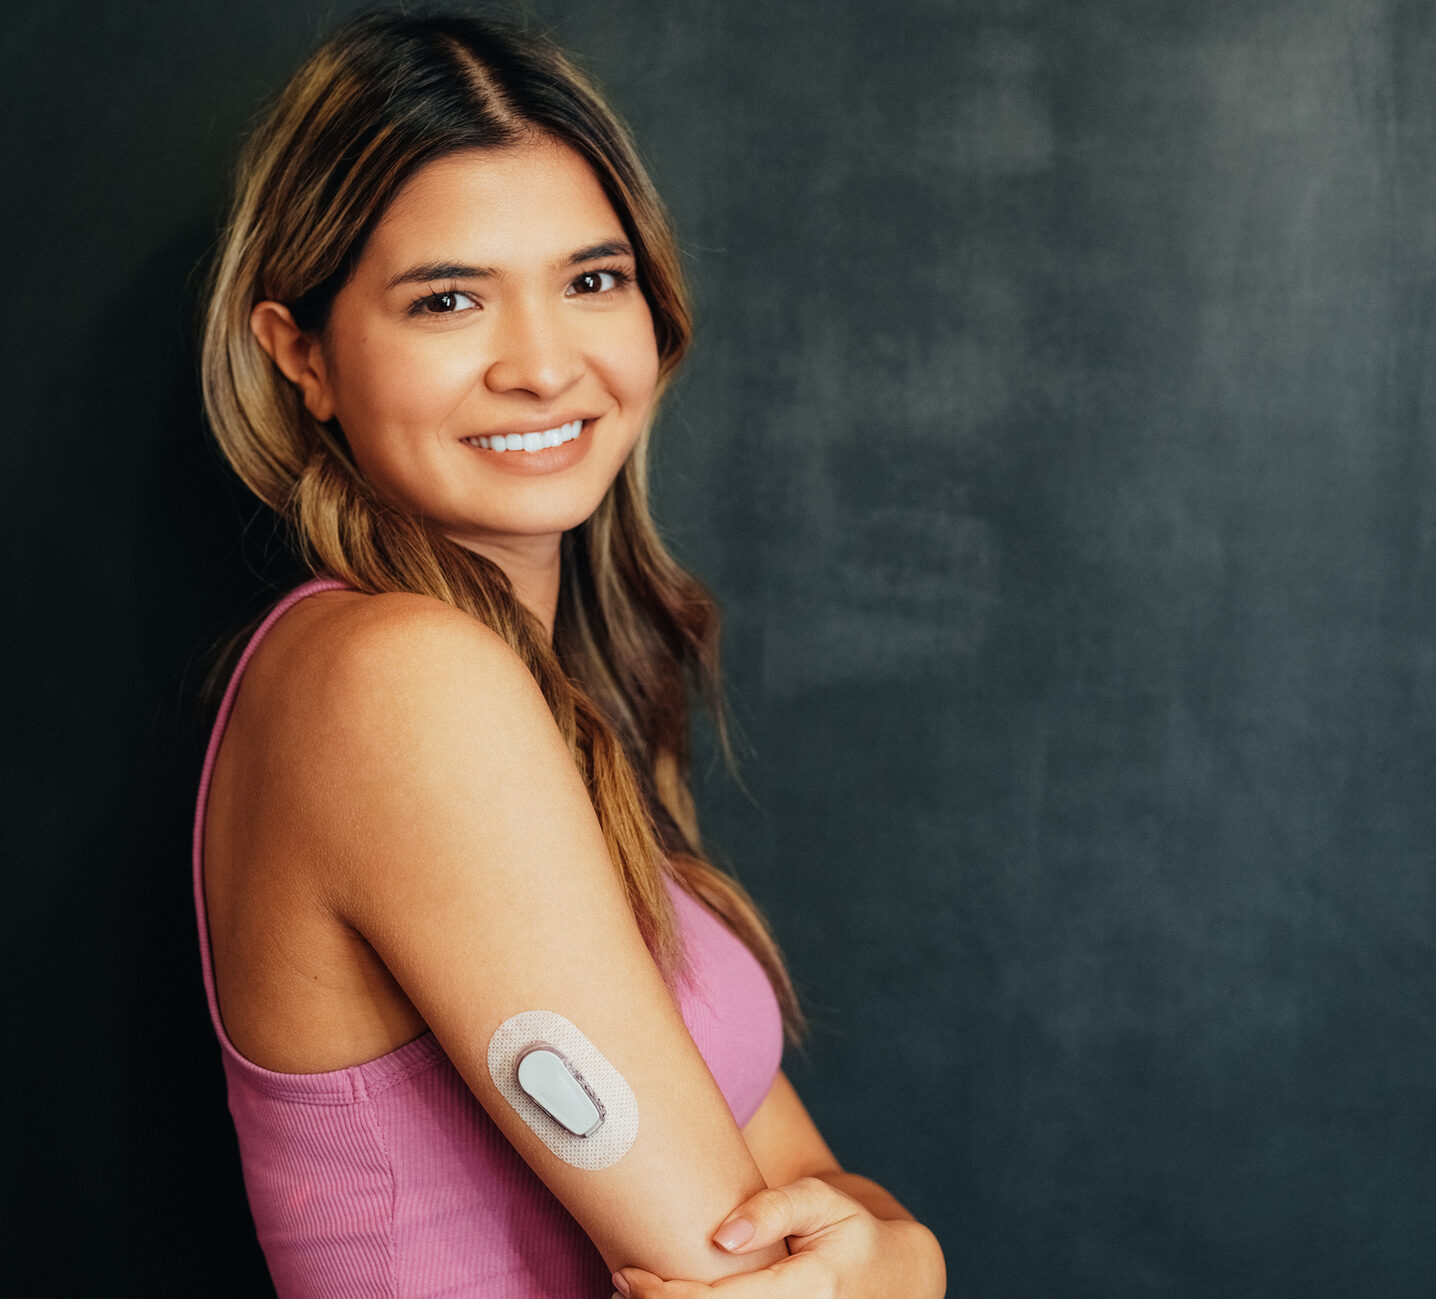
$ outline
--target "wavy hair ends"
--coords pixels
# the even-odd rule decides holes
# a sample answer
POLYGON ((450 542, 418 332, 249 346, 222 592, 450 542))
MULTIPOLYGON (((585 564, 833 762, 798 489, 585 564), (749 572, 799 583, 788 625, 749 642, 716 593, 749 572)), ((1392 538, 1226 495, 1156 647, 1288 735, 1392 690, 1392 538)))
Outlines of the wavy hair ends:
POLYGON ((671 988, 684 968, 682 945, 664 879, 669 876, 725 920, 764 968, 779 999, 788 1042, 801 1043, 808 1029, 792 982, 762 913, 740 883, 705 860, 689 785, 690 699, 695 690, 709 703, 722 736, 717 609, 705 590, 664 548, 649 511, 645 433, 593 517, 564 537, 560 594, 552 642, 516 597, 501 569, 376 496, 355 467, 338 428, 317 422, 250 332, 249 315, 260 300, 285 302, 303 330, 323 330, 332 300, 352 272, 369 234, 405 181, 427 162, 460 150, 502 148, 538 134, 558 139, 589 161, 633 247, 658 346, 660 391, 680 363, 690 340, 691 320, 674 238, 665 211, 622 124, 591 83, 554 44, 514 26, 458 14, 375 11, 343 24, 306 60, 254 131, 241 156, 233 205, 212 270, 201 354, 201 385, 210 425, 223 455, 248 488, 283 519, 308 565, 367 593, 402 591, 430 595, 476 617, 502 636, 532 671, 584 780, 640 930, 671 988))

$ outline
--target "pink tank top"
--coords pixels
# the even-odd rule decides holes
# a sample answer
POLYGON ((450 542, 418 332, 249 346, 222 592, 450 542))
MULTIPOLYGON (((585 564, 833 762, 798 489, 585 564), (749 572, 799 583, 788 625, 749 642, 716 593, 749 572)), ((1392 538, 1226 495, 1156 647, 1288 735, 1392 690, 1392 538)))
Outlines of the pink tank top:
MULTIPOLYGON (((219 1041, 251 1210, 279 1299, 490 1297, 496 1299, 599 1299, 611 1293, 608 1268, 581 1228, 526 1164, 479 1104, 430 1032, 370 1062, 319 1074, 285 1074, 264 1069, 242 1057, 227 1037, 221 1020, 211 959, 202 869, 205 810, 214 764, 243 671, 269 628, 300 599, 344 584, 317 578, 294 590, 276 606, 252 637, 230 681, 214 725, 201 778, 194 830, 194 889, 203 972, 212 1022, 219 1041)), ((669 885, 691 970, 677 989, 681 1014, 740 1127, 753 1116, 777 1075, 782 1053, 781 1017, 773 990, 752 954, 720 920, 676 885, 669 885)))

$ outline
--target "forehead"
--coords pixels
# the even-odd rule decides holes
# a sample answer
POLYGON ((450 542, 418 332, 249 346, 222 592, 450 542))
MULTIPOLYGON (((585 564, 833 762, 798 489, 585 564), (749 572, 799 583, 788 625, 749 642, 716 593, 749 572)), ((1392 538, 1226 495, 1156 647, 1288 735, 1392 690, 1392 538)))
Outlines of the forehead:
POLYGON ((622 226, 590 165, 564 143, 542 138, 504 149, 465 150, 425 164, 401 188, 371 235, 362 260, 381 264, 379 269, 419 257, 464 260, 499 268, 531 262, 552 262, 596 241, 622 237, 622 226))

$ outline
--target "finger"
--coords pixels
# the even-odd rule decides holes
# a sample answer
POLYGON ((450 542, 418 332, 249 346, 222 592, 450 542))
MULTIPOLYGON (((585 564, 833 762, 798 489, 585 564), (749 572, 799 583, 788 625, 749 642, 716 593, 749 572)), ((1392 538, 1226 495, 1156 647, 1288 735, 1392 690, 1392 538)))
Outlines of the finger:
POLYGON ((710 1299, 818 1299, 835 1294, 832 1269, 825 1261, 814 1254, 788 1256, 769 1266, 755 1272, 728 1276, 713 1283, 710 1299))
POLYGON ((618 1293, 631 1299, 702 1299, 710 1294, 709 1287, 700 1283, 680 1280, 666 1281, 655 1275, 640 1269, 629 1267, 614 1273, 612 1279, 618 1293))
POLYGON ((833 1275, 829 1265, 813 1254, 788 1256, 759 1271, 723 1277, 709 1286, 701 1283, 684 1281, 667 1281, 638 1269, 627 1268, 614 1275, 615 1285, 621 1279, 628 1285, 631 1299, 728 1299, 813 1299, 833 1293, 833 1275))
POLYGON ((768 1246, 789 1236, 808 1236, 845 1220, 862 1209, 858 1202, 817 1177, 805 1177, 787 1185, 758 1192, 734 1210, 713 1235, 714 1242, 731 1253, 745 1253, 768 1246))

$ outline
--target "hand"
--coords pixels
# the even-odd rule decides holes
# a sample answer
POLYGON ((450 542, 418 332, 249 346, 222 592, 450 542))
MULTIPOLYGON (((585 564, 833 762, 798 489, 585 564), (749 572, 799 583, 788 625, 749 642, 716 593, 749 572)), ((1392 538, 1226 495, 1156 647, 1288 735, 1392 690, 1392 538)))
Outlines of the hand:
POLYGON ((739 1206, 713 1236, 716 1243, 735 1254, 744 1254, 787 1238, 791 1254, 761 1271, 730 1276, 709 1284, 679 1280, 665 1280, 635 1267, 616 1272, 613 1283, 634 1299, 701 1299, 716 1294, 725 1299, 889 1299, 897 1294, 909 1299, 937 1299, 945 1290, 940 1250, 928 1229, 908 1219, 877 1219, 857 1200, 816 1177, 806 1177, 784 1186, 760 1191, 739 1206), (745 1237, 742 1222, 750 1223, 753 1231, 745 1237))

